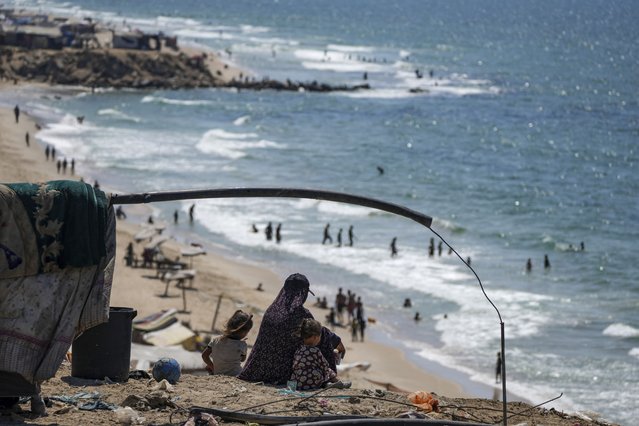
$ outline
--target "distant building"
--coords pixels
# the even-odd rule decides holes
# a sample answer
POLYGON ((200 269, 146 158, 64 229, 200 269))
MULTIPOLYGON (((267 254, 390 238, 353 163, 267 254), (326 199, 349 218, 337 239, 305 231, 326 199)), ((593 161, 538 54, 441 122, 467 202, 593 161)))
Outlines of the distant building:
POLYGON ((112 47, 118 49, 150 50, 160 50, 161 48, 160 36, 155 34, 148 34, 140 32, 122 33, 113 32, 112 41, 112 47))

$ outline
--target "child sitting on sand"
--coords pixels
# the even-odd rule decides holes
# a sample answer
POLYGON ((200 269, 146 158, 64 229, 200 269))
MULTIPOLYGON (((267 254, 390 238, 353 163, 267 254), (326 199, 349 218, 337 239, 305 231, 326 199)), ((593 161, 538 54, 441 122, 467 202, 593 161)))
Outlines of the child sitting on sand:
POLYGON ((241 371, 241 363, 246 359, 247 353, 247 345, 244 339, 253 326, 252 315, 238 309, 227 322, 223 335, 213 338, 201 355, 209 374, 237 376, 241 371))
POLYGON ((333 387, 342 389, 351 387, 351 383, 339 381, 336 374, 330 367, 317 345, 320 343, 322 325, 317 321, 310 318, 305 318, 301 324, 299 332, 303 342, 295 353, 293 361, 293 369, 291 377, 291 381, 297 381, 296 389, 301 390, 315 389, 322 387, 333 387))

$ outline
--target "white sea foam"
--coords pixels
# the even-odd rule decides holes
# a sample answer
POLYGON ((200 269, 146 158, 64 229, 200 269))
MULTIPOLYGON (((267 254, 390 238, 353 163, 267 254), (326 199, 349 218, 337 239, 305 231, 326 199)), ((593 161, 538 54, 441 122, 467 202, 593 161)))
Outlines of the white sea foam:
POLYGON ((357 52, 374 52, 374 47, 363 46, 345 45, 329 44, 327 46, 327 50, 342 52, 346 53, 357 52))
POLYGON ((213 103, 208 100, 187 100, 175 99, 150 95, 146 95, 141 101, 143 103, 160 103, 174 105, 191 106, 195 106, 212 105, 213 103))
POLYGON ((228 40, 236 38, 234 35, 228 32, 223 32, 212 30, 201 29, 195 28, 185 28, 174 31, 174 35, 181 37, 197 39, 223 39, 228 40))
POLYGON ((254 149, 272 148, 281 149, 285 147, 285 145, 263 139, 255 140, 259 136, 255 133, 234 133, 219 129, 213 129, 206 132, 195 147, 203 153, 212 154, 221 157, 231 159, 237 159, 247 156, 247 150, 254 149))
POLYGON ((128 115, 116 109, 112 108, 105 108, 107 109, 102 109, 98 111, 98 115, 106 116, 110 116, 122 120, 135 122, 137 123, 141 121, 140 118, 128 115))
POLYGON ((344 52, 327 51, 308 49, 296 49, 293 56, 303 61, 301 63, 304 68, 326 71, 345 72, 381 72, 389 66, 386 65, 358 60, 351 55, 350 59, 344 52))
POLYGON ((236 126, 241 126, 249 122, 250 118, 251 118, 250 115, 247 115, 239 117, 233 121, 233 124, 236 126))
POLYGON ((630 338, 639 337, 639 329, 633 327, 622 323, 615 323, 610 325, 603 330, 603 335, 625 338, 630 338))
POLYGON ((635 347, 630 350, 628 354, 631 356, 633 356, 639 359, 639 347, 635 347))
POLYGON ((367 216, 371 213, 372 209, 364 207, 349 205, 343 203, 339 203, 326 201, 322 201, 316 204, 318 211, 332 215, 341 216, 358 216, 362 217, 367 216))
POLYGON ((427 92, 417 93, 411 93, 408 89, 402 88, 396 89, 377 89, 363 90, 352 92, 335 92, 333 96, 340 96, 359 99, 399 99, 420 96, 424 96, 428 94, 427 92))

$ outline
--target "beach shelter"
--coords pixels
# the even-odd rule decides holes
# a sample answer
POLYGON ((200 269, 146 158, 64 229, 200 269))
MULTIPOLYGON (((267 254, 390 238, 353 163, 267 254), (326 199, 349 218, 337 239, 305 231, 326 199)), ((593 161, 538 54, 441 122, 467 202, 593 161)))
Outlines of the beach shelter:
POLYGON ((0 211, 4 226, 0 226, 0 396, 30 395, 35 393, 36 384, 54 376, 75 337, 84 331, 108 320, 110 295, 115 253, 115 216, 108 197, 102 192, 85 183, 72 181, 53 181, 39 184, 25 183, 0 184, 0 211))

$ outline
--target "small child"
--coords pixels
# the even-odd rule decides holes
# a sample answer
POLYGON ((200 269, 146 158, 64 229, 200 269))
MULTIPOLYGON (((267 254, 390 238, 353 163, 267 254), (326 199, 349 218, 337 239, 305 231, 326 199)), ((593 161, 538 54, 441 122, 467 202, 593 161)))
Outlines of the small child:
POLYGON ((349 388, 352 383, 339 381, 336 374, 330 367, 327 361, 320 350, 317 346, 320 342, 322 326, 317 320, 307 318, 302 321, 300 328, 300 335, 304 343, 296 350, 293 361, 293 368, 291 380, 297 382, 297 389, 301 390, 316 389, 322 387, 349 388))
POLYGON ((209 374, 237 376, 241 371, 241 363, 246 359, 247 353, 247 345, 244 339, 253 326, 252 315, 238 309, 227 322, 223 335, 213 338, 201 355, 209 374))

